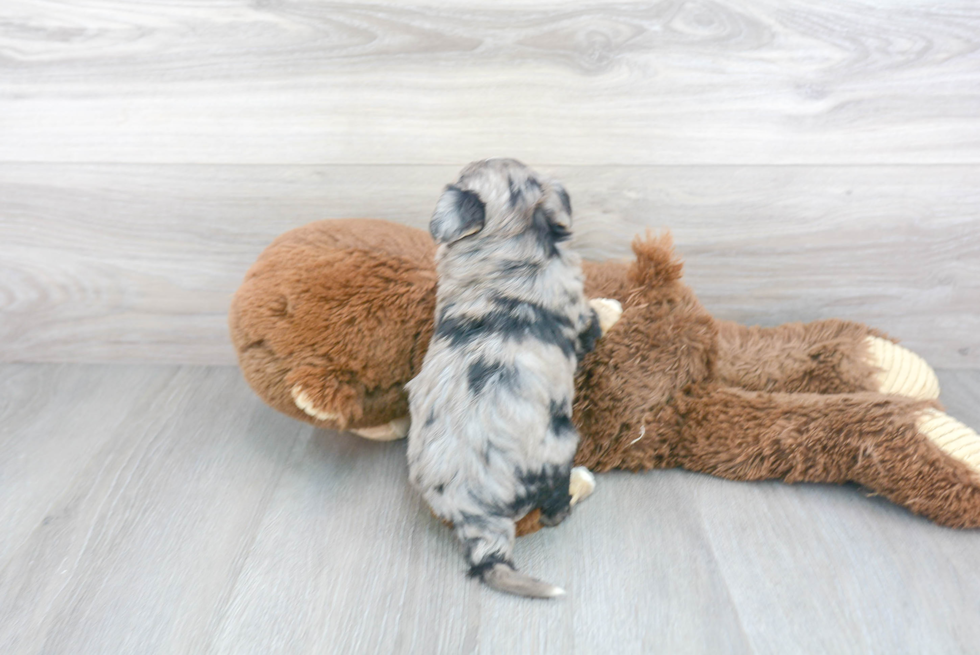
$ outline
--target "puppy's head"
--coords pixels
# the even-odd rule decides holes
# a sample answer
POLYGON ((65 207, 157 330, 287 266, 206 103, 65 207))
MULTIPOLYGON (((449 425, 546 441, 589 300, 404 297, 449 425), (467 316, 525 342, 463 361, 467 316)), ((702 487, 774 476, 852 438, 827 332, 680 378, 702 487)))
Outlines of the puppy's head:
POLYGON ((562 186, 556 182, 539 176, 526 166, 513 159, 490 159, 472 163, 463 169, 457 182, 447 187, 439 200, 430 223, 430 232, 439 245, 451 245, 464 240, 505 239, 526 235, 533 237, 548 254, 555 254, 556 244, 571 237, 571 208, 569 196, 562 186))

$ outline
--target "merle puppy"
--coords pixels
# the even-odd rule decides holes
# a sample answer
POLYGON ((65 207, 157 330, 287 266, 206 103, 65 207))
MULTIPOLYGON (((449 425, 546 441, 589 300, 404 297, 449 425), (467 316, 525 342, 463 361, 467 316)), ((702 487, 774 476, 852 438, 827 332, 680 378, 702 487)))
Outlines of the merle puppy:
POLYGON ((438 287, 435 331, 420 374, 408 384, 411 418, 408 448, 409 477, 438 517, 452 524, 471 565, 470 573, 498 590, 531 597, 550 597, 564 594, 562 589, 515 571, 512 561, 516 521, 534 508, 542 508, 542 523, 555 526, 570 512, 569 479, 579 437, 572 423, 573 378, 578 358, 591 349, 601 333, 598 317, 584 297, 580 258, 565 245, 570 236, 571 211, 568 193, 557 183, 541 178, 516 160, 498 159, 471 163, 440 197, 429 227, 439 247, 437 254, 438 287))

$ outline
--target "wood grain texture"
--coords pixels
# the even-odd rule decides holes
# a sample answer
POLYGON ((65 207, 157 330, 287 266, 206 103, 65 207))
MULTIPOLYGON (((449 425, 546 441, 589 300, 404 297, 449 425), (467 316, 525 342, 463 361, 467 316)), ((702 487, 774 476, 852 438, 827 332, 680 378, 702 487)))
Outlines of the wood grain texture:
MULTIPOLYGON (((230 363, 235 359, 227 337, 226 314, 230 297, 261 250, 284 231, 321 218, 374 215, 424 229, 442 187, 458 173, 451 166, 269 166, 47 165, 0 165, 0 361, 106 361, 230 363)), ((575 245, 591 260, 628 256, 631 238, 647 229, 671 228, 686 263, 687 280, 717 317, 764 325, 838 317, 866 322, 896 335, 938 367, 980 367, 980 166, 740 167, 553 167, 541 169, 562 179, 571 194, 575 212, 575 245)))
POLYGON ((50 508, 73 482, 82 467, 104 448, 113 435, 127 421, 135 421, 173 378, 175 370, 157 368, 151 377, 137 368, 119 368, 117 376, 107 372, 99 377, 99 384, 93 386, 91 376, 83 368, 70 366, 11 366, 4 369, 0 382, 0 483, 4 490, 0 516, 4 537, 0 544, 0 562, 5 562, 28 538, 37 525, 48 525, 56 518, 48 513, 50 508), (75 431, 70 428, 73 421, 83 426, 100 425, 100 430, 75 431), (66 411, 71 412, 72 420, 66 420, 66 411))
POLYGON ((592 259, 625 255, 630 238, 647 227, 671 227, 688 262, 688 277, 708 307, 720 317, 765 324, 839 316, 871 323, 902 338, 938 366, 980 367, 980 5, 970 2, 835 0, 816 4, 802 0, 494 2, 357 3, 152 0, 135 4, 117 0, 7 0, 0 19, 0 361, 119 361, 212 364, 234 361, 224 325, 229 298, 256 255, 281 231, 331 216, 379 216, 423 227, 441 187, 469 160, 494 155, 516 156, 561 177, 572 191, 578 215, 576 244, 592 259))
POLYGON ((268 411, 256 416, 254 403, 242 402, 248 392, 235 369, 198 369, 106 367, 99 369, 30 366, 3 368, 2 377, 8 401, 1 418, 4 478, 0 500, 3 534, 15 536, 0 552, 0 651, 7 653, 199 653, 207 643, 223 599, 228 596, 269 498, 300 437, 310 431, 268 411))
MULTIPOLYGON (((309 428, 263 407, 232 367, 0 364, 0 618, 0 649, 6 655, 60 654, 85 655, 265 653, 754 653, 970 653, 979 642, 980 532, 943 529, 853 487, 731 482, 681 471, 601 475, 596 493, 563 524, 519 541, 515 557, 523 569, 565 586, 570 595, 554 603, 519 599, 487 590, 464 576, 465 564, 449 531, 435 521, 408 488, 403 443, 381 443, 309 428)), ((949 412, 975 427, 980 426, 980 371, 939 371, 949 412)))
POLYGON ((160 0, 136 4, 122 0, 5 0, 0 33, 5 78, 0 94, 0 161, 297 164, 461 164, 494 154, 553 164, 869 164, 980 163, 980 6, 970 1, 909 0, 895 5, 868 0, 792 1, 517 2, 329 3, 311 0, 191 2, 160 0))

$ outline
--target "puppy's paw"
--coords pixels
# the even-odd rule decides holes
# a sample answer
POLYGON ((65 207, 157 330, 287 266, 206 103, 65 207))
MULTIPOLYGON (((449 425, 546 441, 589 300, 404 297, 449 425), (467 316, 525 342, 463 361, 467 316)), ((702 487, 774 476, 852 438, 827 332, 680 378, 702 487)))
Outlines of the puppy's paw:
POLYGON ((594 298, 588 302, 597 315, 599 320, 601 330, 603 335, 607 333, 620 318, 623 311, 621 304, 616 299, 600 298, 594 298))
POLYGON ((592 494, 595 488, 596 484, 594 475, 584 466, 573 467, 571 471, 569 492, 571 496, 570 505, 574 506, 592 494))
POLYGON ((316 407, 314 402, 309 394, 301 385, 297 384, 292 387, 291 394, 295 404, 298 408, 308 415, 320 421, 336 421, 340 419, 342 415, 321 410, 316 407))
POLYGON ((350 432, 367 439, 381 441, 388 441, 400 439, 407 435, 410 423, 410 419, 406 416, 391 421, 383 425, 364 428, 351 429, 350 432))
POLYGON ((549 527, 555 527, 565 520, 571 514, 571 506, 567 506, 561 511, 553 515, 549 515, 543 512, 541 513, 539 521, 542 526, 549 527))
POLYGON ((899 395, 921 400, 936 400, 940 394, 939 381, 934 371, 922 357, 903 347, 885 339, 870 336, 866 339, 869 349, 869 361, 878 371, 876 377, 880 393, 899 395))

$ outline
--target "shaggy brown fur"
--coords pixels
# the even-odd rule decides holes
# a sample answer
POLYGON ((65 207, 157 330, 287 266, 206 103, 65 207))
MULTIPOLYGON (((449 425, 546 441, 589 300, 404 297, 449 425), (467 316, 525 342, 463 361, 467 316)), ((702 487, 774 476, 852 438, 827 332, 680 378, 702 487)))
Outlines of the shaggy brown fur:
MULTIPOLYGON (((621 320, 582 361, 577 378, 574 418, 582 437, 575 463, 595 470, 681 467, 735 480, 783 479, 787 482, 856 482, 942 525, 980 528, 980 478, 965 465, 943 453, 916 428, 916 417, 929 403, 876 393, 873 368, 865 362, 865 337, 881 334, 861 324, 834 320, 756 329, 713 319, 681 280, 681 269, 668 235, 634 241, 634 262, 585 263, 587 295, 619 299, 624 309, 621 320)), ((425 232, 381 221, 320 221, 282 236, 258 259, 235 297, 230 318, 233 339, 245 377, 262 398, 285 414, 328 428, 375 426, 408 413, 402 386, 418 372, 432 329, 435 288, 431 240, 425 232), (317 408, 342 416, 336 421, 315 420, 295 407, 290 391, 298 383, 315 395, 317 408)), ((531 515, 518 526, 522 533, 537 528, 531 515)))
POLYGON ((419 371, 433 328, 436 277, 433 262, 435 247, 427 233, 405 228, 397 229, 382 220, 354 219, 315 223, 312 229, 293 230, 276 239, 252 266, 233 300, 229 320, 233 344, 248 382, 260 397, 282 413, 326 427, 342 429, 375 426, 408 414, 407 397, 402 386, 419 371), (337 421, 316 421, 297 407, 290 392, 300 384, 319 407, 341 416, 337 421))
POLYGON ((716 374, 720 383, 758 391, 799 393, 804 392, 827 394, 864 391, 870 388, 874 371, 866 364, 867 354, 866 336, 871 335, 887 338, 884 334, 860 324, 833 319, 804 324, 792 323, 770 328, 746 327, 729 321, 718 321, 718 346, 720 353, 716 374))

